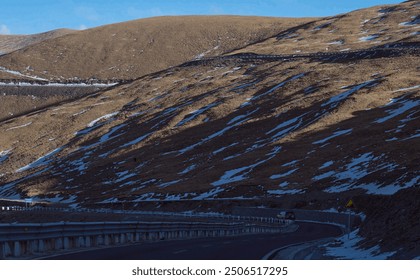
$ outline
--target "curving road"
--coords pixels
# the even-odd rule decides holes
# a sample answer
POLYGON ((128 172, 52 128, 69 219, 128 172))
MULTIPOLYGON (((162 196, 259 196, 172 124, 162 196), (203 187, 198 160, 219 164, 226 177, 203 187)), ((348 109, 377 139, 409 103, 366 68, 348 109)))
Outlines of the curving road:
POLYGON ((299 222, 299 228, 296 232, 281 234, 262 234, 230 237, 214 238, 206 238, 186 240, 164 241, 100 249, 62 255, 46 258, 49 260, 138 260, 142 259, 151 260, 256 260, 263 258, 268 253, 274 249, 296 243, 329 237, 341 236, 342 232, 339 227, 331 225, 302 222, 299 222))
POLYGON ((380 46, 370 48, 353 50, 348 51, 328 52, 303 53, 293 54, 268 55, 253 53, 239 53, 231 55, 204 58, 199 60, 190 61, 183 64, 181 66, 186 66, 206 64, 215 61, 235 60, 250 61, 258 60, 273 61, 290 61, 306 59, 310 59, 325 62, 331 62, 333 63, 357 60, 358 59, 369 59, 387 57, 396 57, 406 55, 413 55, 420 56, 420 43, 416 42, 399 42, 397 43, 391 43, 380 46))

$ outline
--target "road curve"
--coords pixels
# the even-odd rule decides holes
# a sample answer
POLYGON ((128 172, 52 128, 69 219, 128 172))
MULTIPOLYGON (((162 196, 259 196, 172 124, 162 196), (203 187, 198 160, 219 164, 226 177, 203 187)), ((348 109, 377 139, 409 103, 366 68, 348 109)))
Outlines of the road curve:
POLYGON ((49 260, 158 260, 257 260, 263 258, 266 254, 274 249, 296 243, 308 241, 322 238, 338 236, 342 234, 341 230, 338 226, 303 222, 299 222, 299 228, 296 232, 281 234, 261 234, 230 237, 208 238, 185 240, 162 241, 150 243, 144 243, 125 246, 99 249, 61 255, 45 258, 49 260))
POLYGON ((213 62, 218 62, 231 60, 252 61, 290 61, 310 59, 315 61, 336 63, 339 62, 346 62, 361 59, 370 59, 386 57, 395 57, 407 55, 413 55, 420 56, 420 43, 416 42, 400 42, 398 43, 391 43, 379 46, 369 48, 352 50, 348 51, 326 52, 303 53, 287 54, 275 54, 269 55, 253 53, 240 53, 229 55, 213 57, 209 57, 197 60, 189 61, 180 65, 184 67, 189 66, 207 64, 213 62))

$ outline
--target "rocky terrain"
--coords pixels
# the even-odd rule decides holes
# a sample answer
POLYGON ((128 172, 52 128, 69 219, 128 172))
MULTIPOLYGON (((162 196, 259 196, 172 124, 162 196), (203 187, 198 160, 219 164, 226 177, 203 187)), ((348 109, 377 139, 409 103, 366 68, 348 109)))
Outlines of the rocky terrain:
MULTIPOLYGON (((119 78, 127 81, 71 100, 55 104, 0 122, 0 197, 8 199, 31 198, 79 207, 114 207, 121 204, 133 209, 228 211, 233 205, 340 210, 349 198, 354 198, 357 212, 367 215, 360 232, 367 238, 366 246, 379 243, 384 250, 404 252, 404 257, 419 256, 419 138, 420 81, 419 76, 419 1, 408 1, 398 5, 374 7, 334 17, 289 21, 290 27, 262 18, 262 33, 248 33, 250 23, 234 16, 233 22, 241 21, 237 28, 249 35, 239 40, 226 40, 233 27, 217 17, 214 22, 226 28, 220 40, 210 34, 207 41, 196 40, 187 52, 154 54, 154 64, 140 58, 124 61, 119 72, 108 67, 121 57, 127 57, 136 36, 115 30, 113 25, 67 35, 53 40, 59 50, 90 33, 123 37, 107 51, 101 52, 87 40, 79 48, 69 48, 59 63, 41 63, 42 57, 33 54, 55 55, 46 42, 0 57, 0 66, 27 75, 24 69, 31 63, 32 75, 45 80, 78 76, 86 79, 93 76, 103 80, 119 78), (81 49, 106 56, 79 60, 71 54, 81 49), (80 71, 75 65, 87 65, 80 71), (149 64, 147 69, 138 67, 149 64)), ((193 18, 170 19, 180 25, 171 25, 178 33, 185 29, 179 27, 193 18)), ((182 36, 170 37, 176 43, 182 36)), ((160 19, 151 19, 142 23, 147 24, 160 19)))

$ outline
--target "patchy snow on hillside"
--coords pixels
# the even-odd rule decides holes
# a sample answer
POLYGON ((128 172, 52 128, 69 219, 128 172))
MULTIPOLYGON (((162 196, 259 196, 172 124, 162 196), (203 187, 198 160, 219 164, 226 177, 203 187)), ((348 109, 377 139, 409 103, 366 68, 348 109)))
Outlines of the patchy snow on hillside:
POLYGON ((255 167, 260 164, 257 163, 252 165, 239 168, 230 170, 225 172, 218 181, 213 182, 211 185, 216 186, 218 186, 230 183, 244 180, 248 177, 245 176, 255 167))
POLYGON ((0 65, 0 72, 3 72, 18 76, 25 77, 25 78, 29 78, 42 81, 48 81, 48 80, 35 76, 26 75, 21 73, 21 72, 16 71, 7 69, 5 67, 1 67, 0 65))
POLYGON ((118 111, 116 112, 112 112, 114 113, 107 114, 96 119, 90 122, 87 126, 88 127, 92 127, 99 122, 103 120, 106 120, 111 118, 115 116, 120 112, 118 111))
POLYGON ((304 77, 306 73, 302 73, 291 77, 276 85, 272 87, 272 88, 265 92, 257 95, 254 95, 251 99, 251 101, 253 101, 261 98, 262 97, 272 93, 273 92, 282 87, 288 83, 298 79, 304 77))
POLYGON ((231 147, 235 146, 239 144, 239 142, 234 142, 236 143, 233 143, 229 145, 218 149, 214 151, 213 150, 213 155, 215 155, 222 152, 227 149, 231 147))
POLYGON ((343 243, 341 245, 331 244, 325 245, 326 252, 325 255, 330 256, 336 259, 361 260, 385 260, 393 256, 397 252, 381 252, 379 245, 366 249, 361 247, 357 244, 364 240, 363 238, 358 235, 359 229, 358 229, 350 233, 350 239, 346 234, 337 239, 343 243))
POLYGON ((189 166, 182 171, 177 174, 182 175, 183 175, 188 173, 196 168, 198 166, 195 164, 193 164, 189 166))
POLYGON ((271 178, 272 180, 281 178, 286 177, 292 174, 298 170, 300 168, 297 168, 293 169, 287 172, 279 174, 277 174, 270 176, 270 180, 271 178))
POLYGON ((148 133, 137 138, 121 146, 121 148, 124 148, 138 144, 147 138, 154 133, 153 130, 152 132, 148 133))
MULTIPOLYGON (((399 166, 388 159, 384 154, 376 156, 372 153, 365 153, 350 159, 346 158, 348 163, 339 168, 325 172, 312 178, 313 181, 319 181, 325 179, 329 179, 330 182, 333 182, 331 186, 323 191, 331 193, 335 193, 347 191, 353 189, 364 189, 368 194, 391 195, 402 189, 412 187, 419 183, 420 177, 408 178, 404 175, 397 179, 391 184, 376 182, 372 182, 366 183, 361 181, 369 175, 376 172, 386 173, 395 171, 399 166)), ((332 160, 323 164, 320 169, 326 169, 334 164, 332 160)))
POLYGON ((43 156, 39 158, 35 161, 23 167, 16 170, 16 172, 22 172, 31 169, 41 166, 44 166, 50 163, 52 160, 51 158, 56 154, 63 150, 65 148, 61 147, 59 148, 57 148, 43 156))
MULTIPOLYGON (((343 101, 353 94, 357 92, 359 90, 366 87, 372 87, 378 84, 379 80, 375 79, 374 80, 370 80, 360 84, 351 87, 350 89, 343 92, 337 95, 332 97, 321 105, 324 107, 328 105, 334 108, 335 107, 342 101, 343 101)), ((347 88, 349 87, 344 87, 347 88)))
POLYGON ((166 194, 166 197, 162 200, 167 201, 180 201, 186 199, 190 196, 190 193, 184 193, 182 194, 166 194))
POLYGON ((160 188, 165 188, 169 186, 173 185, 180 182, 182 180, 180 179, 176 180, 170 181, 169 182, 161 183, 157 186, 160 188))
POLYGON ((301 190, 293 189, 279 189, 277 190, 268 190, 267 193, 271 195, 278 195, 293 194, 297 194, 305 191, 301 190))
POLYGON ((177 127, 182 126, 191 121, 195 119, 202 114, 207 111, 214 107, 218 106, 221 103, 219 102, 215 102, 210 104, 209 104, 200 108, 199 109, 192 112, 191 112, 184 117, 184 119, 179 122, 179 123, 175 125, 177 127))
POLYGON ((337 173, 334 171, 329 171, 320 175, 314 176, 313 179, 314 181, 318 181, 323 179, 331 177, 337 173))
POLYGON ((397 90, 393 91, 394 93, 399 92, 410 91, 416 89, 420 89, 420 85, 416 85, 414 86, 405 88, 401 88, 397 90))
POLYGON ((127 126, 126 124, 121 124, 112 128, 105 134, 99 139, 99 143, 103 144, 104 143, 108 141, 118 137, 119 136, 123 134, 121 133, 116 134, 116 132, 123 128, 127 126))
POLYGON ((64 197, 60 195, 56 195, 53 197, 43 197, 41 198, 37 196, 33 198, 47 202, 52 203, 68 204, 73 203, 76 201, 77 197, 76 195, 71 195, 68 197, 64 197))
MULTIPOLYGON (((235 119, 235 122, 232 123, 231 120, 229 123, 231 124, 226 126, 222 129, 204 138, 199 142, 186 147, 178 151, 179 154, 182 154, 186 152, 190 151, 196 147, 197 147, 217 137, 221 136, 226 132, 251 119, 252 118, 245 118, 241 117, 240 119, 235 119)), ((248 117, 257 111, 258 111, 258 109, 247 113, 244 117, 248 117)))
POLYGON ((328 167, 332 165, 333 165, 334 161, 328 161, 324 163, 319 169, 323 169, 328 167))
POLYGON ((253 169, 265 163, 273 158, 280 152, 281 148, 276 146, 277 147, 274 147, 270 153, 266 154, 267 158, 265 159, 260 160, 257 162, 253 164, 246 166, 226 171, 225 172, 220 178, 220 179, 212 183, 211 184, 211 185, 216 186, 218 186, 244 180, 248 178, 246 175, 247 175, 254 170, 253 169))
POLYGON ((191 199, 194 200, 201 200, 211 198, 213 198, 218 194, 224 191, 224 189, 220 187, 219 187, 212 189, 207 192, 202 193, 197 196, 191 199))
POLYGON ((29 122, 25 124, 17 126, 12 127, 5 130, 8 131, 13 130, 21 128, 26 127, 32 124, 32 120, 31 122, 29 122))
POLYGON ((330 136, 320 140, 314 142, 311 144, 323 144, 327 142, 332 139, 342 135, 347 135, 351 133, 352 131, 352 129, 348 129, 346 130, 342 130, 336 131, 330 136))
POLYGON ((370 35, 362 37, 359 38, 359 41, 364 42, 372 41, 373 40, 378 38, 379 36, 379 34, 372 34, 374 35, 370 35))
POLYGON ((344 41, 342 40, 337 40, 339 41, 333 41, 326 44, 330 45, 343 45, 344 43, 344 41))
POLYGON ((32 174, 28 176, 23 177, 19 179, 6 184, 0 186, 0 197, 2 198, 15 199, 22 199, 21 195, 16 192, 16 186, 25 181, 36 177, 49 170, 49 168, 45 168, 45 169, 39 171, 32 174))
POLYGON ((412 26, 420 24, 420 16, 418 15, 416 16, 412 16, 412 20, 407 22, 403 22, 398 25, 402 26, 412 26))
MULTIPOLYGON (((397 107, 395 108, 391 108, 387 110, 386 111, 388 115, 384 117, 380 118, 375 121, 375 123, 383 123, 400 115, 412 109, 420 106, 420 100, 405 99, 404 95, 403 97, 398 98, 396 99, 392 99, 390 103, 384 106, 387 107, 397 107)), ((417 113, 420 110, 416 110, 417 113)))
POLYGON ((8 159, 8 158, 10 154, 10 151, 13 149, 8 149, 10 150, 0 151, 0 164, 1 164, 8 159))
POLYGON ((280 139, 284 137, 291 132, 292 132, 301 127, 303 123, 303 118, 307 113, 304 114, 296 117, 282 122, 274 128, 267 132, 266 135, 276 133, 272 136, 271 137, 273 142, 280 139))

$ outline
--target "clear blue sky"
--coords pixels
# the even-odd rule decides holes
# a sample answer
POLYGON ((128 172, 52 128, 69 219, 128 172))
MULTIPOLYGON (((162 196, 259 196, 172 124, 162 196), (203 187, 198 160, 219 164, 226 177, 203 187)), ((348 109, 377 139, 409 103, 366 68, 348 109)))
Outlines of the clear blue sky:
POLYGON ((141 18, 168 15, 210 15, 221 14, 290 17, 325 16, 333 15, 371 6, 385 4, 393 4, 402 2, 403 0, 396 1, 390 0, 89 0, 85 1, 77 0, 0 0, 0 34, 27 34, 38 33, 60 28, 83 29, 118 22, 141 18))

